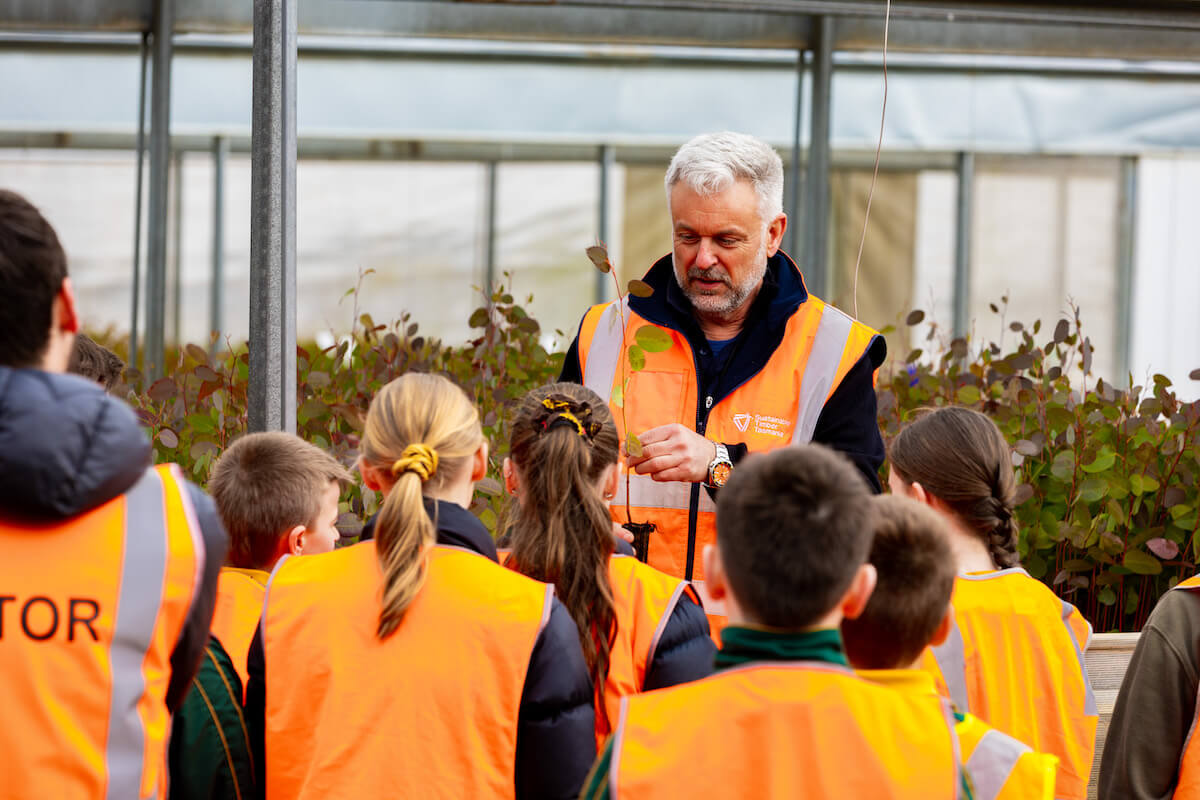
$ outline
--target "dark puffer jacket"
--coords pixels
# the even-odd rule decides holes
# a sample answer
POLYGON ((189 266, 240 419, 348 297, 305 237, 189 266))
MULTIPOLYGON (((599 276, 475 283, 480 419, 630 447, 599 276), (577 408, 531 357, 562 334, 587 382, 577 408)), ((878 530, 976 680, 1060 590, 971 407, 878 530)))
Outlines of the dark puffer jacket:
MULTIPOLYGON (((98 507, 129 490, 151 464, 150 441, 130 408, 82 377, 0 366, 0 516, 27 521, 51 523, 64 521, 98 507)), ((172 671, 167 693, 167 707, 174 711, 182 701, 208 642, 217 579, 228 542, 211 500, 198 487, 187 485, 202 530, 204 547, 203 572, 188 618, 170 658, 172 671)), ((47 562, 63 567, 69 564, 70 552, 47 553, 47 562)))

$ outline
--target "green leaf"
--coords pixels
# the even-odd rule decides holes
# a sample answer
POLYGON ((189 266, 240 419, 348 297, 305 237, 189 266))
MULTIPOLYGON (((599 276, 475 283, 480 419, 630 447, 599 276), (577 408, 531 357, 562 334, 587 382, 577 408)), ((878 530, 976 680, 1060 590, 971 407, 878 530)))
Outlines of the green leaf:
POLYGON ((1074 452, 1070 450, 1064 450, 1055 455, 1051 468, 1051 472, 1053 476, 1064 482, 1069 482, 1072 478, 1074 473, 1075 459, 1074 452))
POLYGON ((490 316, 487 309, 482 307, 475 310, 470 317, 468 323, 471 328, 482 328, 487 326, 490 316))
POLYGON ((627 433, 625 445, 626 453, 633 458, 641 458, 644 452, 643 446, 637 436, 631 432, 627 433))
POLYGON ((1124 554, 1123 565, 1135 574, 1148 575, 1156 575, 1162 572, 1163 567, 1161 562, 1153 556, 1140 550, 1129 550, 1124 554))
POLYGON ((653 288, 648 284, 638 279, 631 279, 627 285, 627 290, 628 294, 641 298, 647 298, 653 295, 653 288))
POLYGON ((623 408, 624 404, 623 391, 623 387, 619 385, 613 388, 610 398, 610 402, 614 407, 623 408))
POLYGON ((966 385, 959 388, 956 394, 957 402, 963 405, 973 405, 979 402, 981 395, 979 388, 973 385, 966 385))
POLYGON ((1116 594, 1111 586, 1105 586, 1098 594, 1097 598, 1100 603, 1106 606, 1113 606, 1116 602, 1116 594))
POLYGON ((1116 455, 1112 450, 1107 447, 1102 447, 1100 451, 1096 454, 1096 459, 1089 464, 1082 465, 1082 470, 1087 473, 1094 473, 1103 472, 1111 469, 1115 463, 1116 455))
POLYGON ((1078 494, 1079 498, 1089 503, 1101 500, 1107 493, 1108 485, 1107 481, 1099 477, 1088 477, 1080 483, 1078 494))
POLYGON ((645 351, 639 345, 635 344, 628 347, 628 361, 631 371, 635 372, 640 371, 645 368, 646 364, 645 351))
POLYGON ((671 335, 661 328, 653 325, 642 325, 635 333, 634 337, 637 344, 646 352, 655 353, 667 351, 672 347, 673 341, 671 335))

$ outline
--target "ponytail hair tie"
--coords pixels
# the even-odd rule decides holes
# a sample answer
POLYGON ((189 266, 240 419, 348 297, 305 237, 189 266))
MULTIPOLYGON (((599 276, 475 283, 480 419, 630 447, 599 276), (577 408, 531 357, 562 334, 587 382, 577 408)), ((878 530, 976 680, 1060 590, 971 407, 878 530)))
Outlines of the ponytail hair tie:
POLYGON ((593 420, 590 404, 582 403, 577 406, 569 400, 561 400, 552 396, 542 399, 541 404, 547 412, 537 422, 543 432, 559 424, 570 425, 580 437, 584 439, 590 444, 602 426, 593 420))
POLYGON ((436 472, 438 464, 438 456, 436 451, 427 445, 418 443, 407 446, 402 453, 401 457, 394 462, 391 469, 393 477, 398 478, 409 472, 416 473, 422 482, 427 482, 436 472))

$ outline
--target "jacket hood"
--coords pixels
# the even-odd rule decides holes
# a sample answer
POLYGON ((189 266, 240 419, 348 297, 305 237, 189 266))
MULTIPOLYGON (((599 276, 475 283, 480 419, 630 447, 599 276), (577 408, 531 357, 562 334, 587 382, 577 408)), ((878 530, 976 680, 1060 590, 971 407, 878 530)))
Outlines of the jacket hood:
POLYGON ((54 374, 38 370, 0 367, 0 515, 40 522, 62 521, 97 507, 127 491, 151 464, 151 443, 132 410, 125 403, 106 394, 99 386, 78 376, 54 374))

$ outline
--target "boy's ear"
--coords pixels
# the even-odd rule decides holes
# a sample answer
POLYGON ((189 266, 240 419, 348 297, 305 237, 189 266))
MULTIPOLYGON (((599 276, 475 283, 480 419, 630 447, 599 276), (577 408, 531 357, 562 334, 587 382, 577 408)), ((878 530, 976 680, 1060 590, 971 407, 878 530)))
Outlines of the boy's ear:
POLYGON ((869 563, 865 563, 858 568, 849 588, 840 602, 843 617, 847 619, 854 619, 862 614, 868 603, 877 581, 877 572, 875 566, 869 563))
POLYGON ((952 606, 948 605, 946 612, 934 633, 929 643, 929 646, 935 647, 943 644, 947 639, 953 627, 954 621, 954 614, 952 606))
POLYGON ((728 593, 728 586, 718 547, 714 544, 708 544, 703 547, 702 556, 705 574, 705 586, 706 592, 713 600, 724 600, 728 593))
POLYGON ((909 496, 913 499, 925 505, 933 505, 933 496, 929 494, 925 488, 920 482, 914 481, 909 486, 909 496))
POLYGON ((510 496, 517 497, 519 490, 519 479, 511 458, 507 457, 503 460, 502 471, 506 491, 510 496))
POLYGON ((57 316, 55 322, 58 330, 74 334, 79 332, 80 324, 76 308, 75 298, 70 278, 64 278, 55 303, 55 312, 57 316))
POLYGON ((373 491, 383 491, 385 487, 384 483, 381 479, 380 471, 374 466, 365 462, 360 455, 356 465, 359 471, 362 476, 364 485, 369 489, 373 491))
POLYGON ((488 444, 485 439, 480 445, 473 457, 472 464, 471 482, 474 483, 479 481, 486 477, 488 464, 488 444))
POLYGON ((303 555, 304 542, 303 538, 307 531, 306 525, 297 525, 291 529, 285 538, 285 553, 292 555, 303 555))

